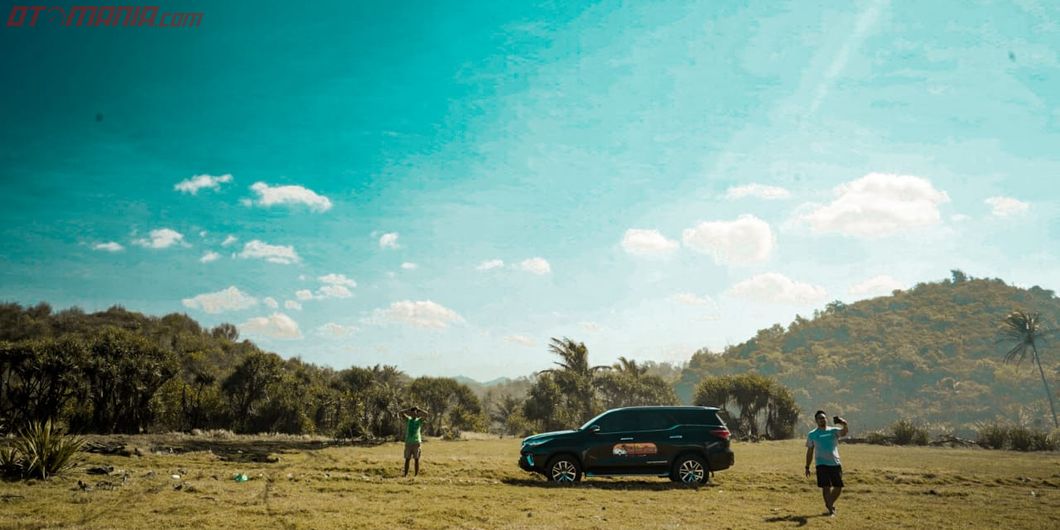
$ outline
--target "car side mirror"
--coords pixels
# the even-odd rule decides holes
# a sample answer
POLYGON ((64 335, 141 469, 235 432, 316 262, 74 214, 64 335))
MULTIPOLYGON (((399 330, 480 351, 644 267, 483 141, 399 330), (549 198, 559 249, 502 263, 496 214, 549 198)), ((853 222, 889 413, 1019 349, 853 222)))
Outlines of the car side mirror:
POLYGON ((590 433, 594 434, 598 433, 601 429, 602 428, 598 425, 593 425, 588 428, 590 433))

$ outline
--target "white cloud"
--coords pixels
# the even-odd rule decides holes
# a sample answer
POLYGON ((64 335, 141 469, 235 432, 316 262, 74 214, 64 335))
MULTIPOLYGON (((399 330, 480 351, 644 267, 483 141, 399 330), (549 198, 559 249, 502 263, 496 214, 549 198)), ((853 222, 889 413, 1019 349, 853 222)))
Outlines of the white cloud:
POLYGON ((551 268, 549 262, 542 258, 539 257, 535 257, 524 260, 518 264, 518 269, 528 272, 539 275, 547 274, 551 272, 551 268))
POLYGON ((742 215, 734 221, 724 221, 702 222, 693 228, 685 229, 682 234, 682 240, 685 246, 699 252, 712 255, 716 264, 743 265, 763 262, 768 259, 775 244, 773 233, 768 223, 752 215, 742 215))
POLYGON ((200 238, 204 238, 206 237, 208 233, 206 230, 203 230, 199 232, 199 234, 200 238))
POLYGON ((284 302, 284 306, 286 309, 297 310, 301 311, 303 309, 302 305, 298 302, 293 300, 287 300, 284 302))
POLYGON ((893 291, 903 289, 904 285, 896 279, 888 275, 878 275, 854 285, 849 288, 848 292, 852 295, 883 294, 889 294, 893 291))
POLYGON ((186 307, 193 309, 200 309, 205 312, 211 314, 250 308, 257 304, 257 299, 241 291, 233 285, 221 291, 200 294, 192 298, 183 299, 182 304, 186 307))
POLYGON ((534 340, 526 336, 522 335, 510 335, 504 337, 504 340, 524 346, 528 347, 532 347, 536 344, 534 340))
POLYGON ((175 185, 174 190, 195 195, 200 189, 207 188, 215 190, 219 189, 221 184, 232 181, 232 174, 226 174, 219 176, 213 176, 206 174, 196 175, 175 185))
POLYGON ((333 322, 329 322, 317 328, 318 333, 326 337, 342 337, 350 335, 359 330, 354 326, 344 326, 333 322))
POLYGON ((505 263, 499 259, 493 259, 491 260, 484 261, 477 266, 475 270, 485 271, 503 267, 505 263))
POLYGON ((239 239, 232 235, 228 235, 225 240, 221 243, 221 246, 226 247, 237 242, 238 240, 239 239))
POLYGON ((198 260, 202 263, 209 263, 215 261, 221 257, 218 253, 212 251, 208 251, 198 260))
POLYGON ((790 197, 790 192, 786 189, 780 187, 770 186, 753 183, 748 185, 729 188, 726 193, 726 198, 732 200, 750 196, 768 200, 783 199, 790 197))
POLYGON ((158 249, 163 249, 168 248, 174 245, 187 245, 184 241, 184 236, 180 233, 168 228, 163 228, 150 231, 149 238, 143 238, 135 240, 134 244, 147 248, 158 249))
POLYGON ((653 256, 666 255, 671 253, 679 247, 677 242, 666 238, 659 231, 652 229, 628 229, 625 233, 622 240, 621 245, 626 252, 630 254, 642 256, 653 256))
POLYGON ((580 325, 582 329, 588 332, 595 332, 600 331, 601 327, 598 323, 594 322, 581 322, 580 325))
POLYGON ((313 299, 313 295, 311 291, 306 289, 301 289, 303 290, 299 290, 295 293, 297 298, 300 300, 305 301, 313 299))
POLYGON ((252 240, 244 245, 244 249, 238 256, 245 259, 263 259, 272 263, 285 264, 293 264, 301 260, 292 246, 271 245, 258 240, 252 240))
POLYGON ((678 293, 670 297, 672 301, 686 305, 697 306, 712 306, 716 305, 713 299, 708 296, 698 296, 692 293, 682 292, 684 293, 678 293))
POLYGON ((728 295, 749 299, 755 301, 785 304, 806 304, 822 301, 827 295, 825 288, 806 283, 794 281, 779 273, 760 274, 736 284, 728 291, 728 295))
POLYGON ((121 244, 112 241, 110 242, 97 244, 92 247, 94 250, 98 250, 110 252, 119 252, 125 249, 121 244))
POLYGON ((349 287, 356 287, 357 283, 352 279, 348 278, 342 274, 331 273, 324 276, 319 277, 318 280, 323 283, 333 285, 337 285, 349 287))
POLYGON ((991 212, 993 216, 1003 218, 1010 217, 1024 213, 1029 209, 1030 204, 1010 197, 996 196, 985 199, 984 203, 991 207, 991 212))
POLYGON ((353 296, 352 292, 346 287, 342 285, 333 285, 329 284, 321 287, 318 291, 316 298, 349 298, 353 296))
POLYGON ((277 205, 300 204, 308 206, 310 210, 320 212, 328 211, 332 206, 331 201, 326 197, 318 194, 302 186, 294 185, 287 185, 271 187, 266 183, 258 182, 252 185, 250 189, 258 194, 258 199, 255 203, 260 206, 267 207, 277 205))
POLYGON ((834 190, 835 199, 827 205, 808 205, 811 211, 801 216, 816 233, 834 232, 849 236, 862 237, 877 237, 889 235, 907 229, 936 224, 940 221, 939 205, 950 201, 946 192, 935 189, 929 180, 914 176, 890 174, 870 173, 859 179, 837 186, 834 190))
POLYGON ((265 305, 271 309, 277 309, 278 307, 278 303, 274 298, 270 297, 266 297, 263 301, 265 305))
POLYGON ((417 301, 405 300, 392 303, 387 309, 377 309, 374 313, 374 320, 378 322, 397 322, 419 327, 438 329, 447 328, 450 324, 464 322, 463 318, 454 311, 432 301, 417 301))
POLYGON ((238 326, 241 333, 251 335, 260 335, 276 339, 298 339, 302 337, 298 324, 288 316, 279 312, 275 312, 267 317, 260 317, 252 318, 238 326))
POLYGON ((379 239, 379 246, 382 248, 390 248, 395 249, 399 247, 397 241, 399 237, 399 233, 393 232, 383 234, 379 239))
POLYGON ((408 262, 404 262, 401 264, 401 268, 405 270, 414 270, 418 268, 418 266, 416 263, 408 262))

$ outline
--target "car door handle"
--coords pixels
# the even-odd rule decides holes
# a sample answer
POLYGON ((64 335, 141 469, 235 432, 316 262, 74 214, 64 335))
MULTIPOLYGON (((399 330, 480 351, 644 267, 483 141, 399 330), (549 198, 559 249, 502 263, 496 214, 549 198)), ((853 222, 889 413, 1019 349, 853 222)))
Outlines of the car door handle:
POLYGON ((635 438, 631 437, 624 437, 619 439, 621 440, 619 441, 631 441, 635 438))
POLYGON ((683 439, 683 436, 681 435, 672 435, 674 436, 670 436, 669 439, 683 439))

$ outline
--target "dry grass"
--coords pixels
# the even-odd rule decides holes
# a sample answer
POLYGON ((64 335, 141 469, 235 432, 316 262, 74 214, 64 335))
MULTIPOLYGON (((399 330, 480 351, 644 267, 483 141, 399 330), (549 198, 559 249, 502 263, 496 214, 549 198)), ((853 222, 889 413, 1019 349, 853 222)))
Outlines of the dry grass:
POLYGON ((842 447, 848 486, 839 502, 837 519, 824 517, 818 488, 801 475, 804 451, 801 441, 736 444, 737 466, 716 475, 713 485, 691 490, 657 478, 592 478, 575 487, 554 487, 516 468, 518 440, 506 439, 424 443, 423 474, 414 480, 401 478, 401 445, 387 444, 374 447, 276 448, 277 463, 226 461, 208 451, 126 457, 85 454, 83 463, 63 477, 37 482, 0 482, 0 528, 414 528, 787 528, 791 527, 898 528, 1060 528, 1060 454, 959 449, 852 445, 842 447), (112 475, 88 475, 86 468, 109 464, 116 468, 112 475), (231 479, 236 473, 246 473, 252 480, 240 484, 231 479))

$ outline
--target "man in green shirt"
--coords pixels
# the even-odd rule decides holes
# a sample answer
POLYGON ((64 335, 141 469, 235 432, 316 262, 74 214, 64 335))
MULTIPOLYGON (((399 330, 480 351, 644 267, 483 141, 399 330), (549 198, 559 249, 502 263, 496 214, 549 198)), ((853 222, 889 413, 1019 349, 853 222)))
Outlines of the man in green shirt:
POLYGON ((404 456, 405 461, 404 466, 404 472, 403 476, 407 477, 409 467, 410 459, 415 459, 415 475, 418 476, 420 464, 421 446, 422 439, 421 434, 421 427, 424 420, 426 411, 415 406, 401 411, 407 422, 406 429, 404 456))

